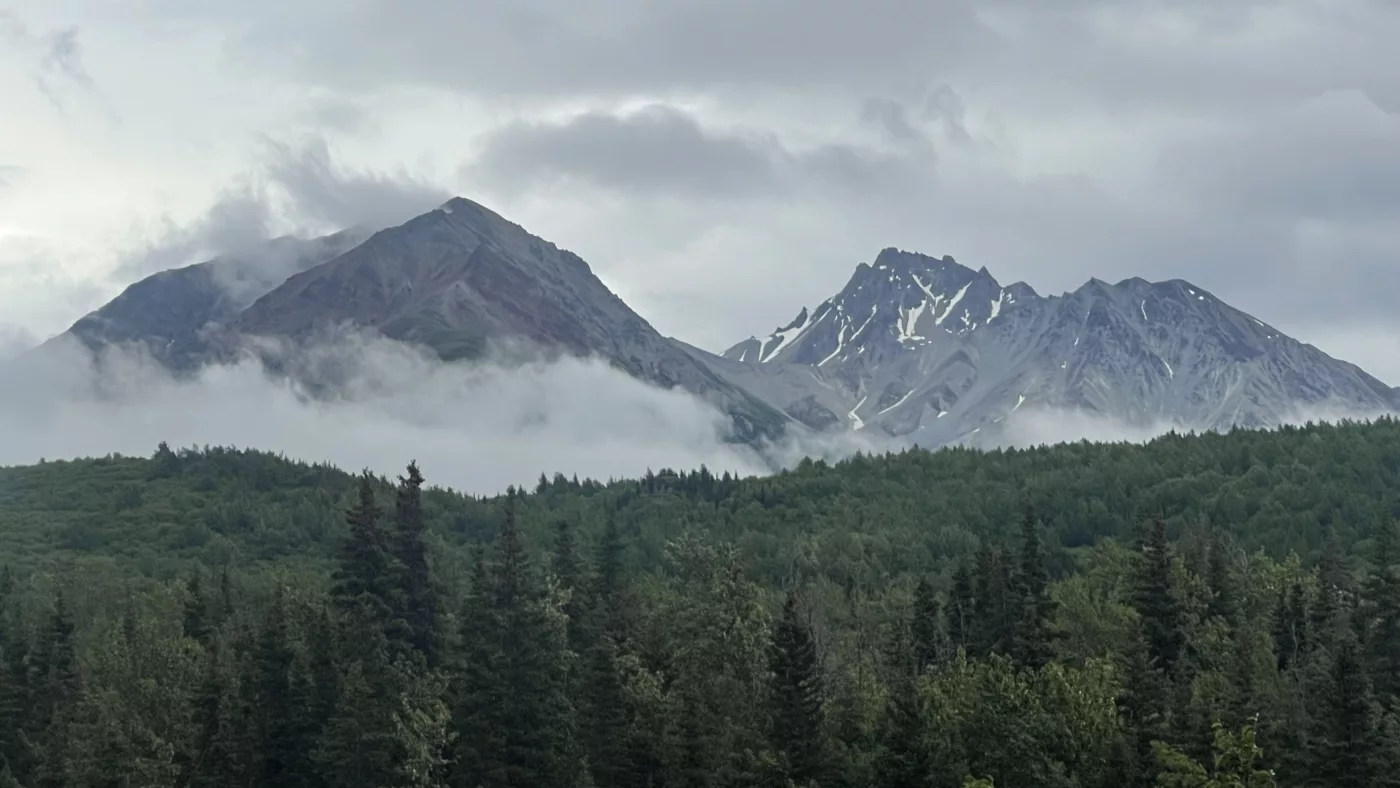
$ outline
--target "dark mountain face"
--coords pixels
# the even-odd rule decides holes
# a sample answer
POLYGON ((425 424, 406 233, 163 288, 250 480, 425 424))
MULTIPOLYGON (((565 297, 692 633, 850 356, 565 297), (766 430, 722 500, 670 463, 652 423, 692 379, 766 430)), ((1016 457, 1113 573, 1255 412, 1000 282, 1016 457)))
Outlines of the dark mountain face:
MULTIPOLYGON (((156 358, 175 368, 190 368, 212 360, 232 358, 251 336, 300 340, 346 325, 430 348, 446 361, 476 358, 495 340, 524 341, 539 350, 603 358, 636 377, 665 388, 679 387, 704 399, 732 416, 736 439, 766 440, 782 434, 789 420, 770 406, 715 374, 703 361, 662 335, 607 288, 580 257, 539 238, 476 203, 458 198, 404 224, 365 236, 342 235, 298 244, 292 266, 259 265, 257 261, 221 260, 158 274, 138 283, 69 331, 90 347, 134 342, 144 344, 156 358), (284 272, 273 282, 257 275, 273 269, 284 272)), ((281 254, 287 255, 289 242, 273 242, 281 254)))
POLYGON ((240 257, 227 257, 154 274, 132 285, 112 301, 76 322, 67 333, 92 350, 105 346, 135 343, 143 345, 157 359, 175 369, 187 369, 199 363, 208 352, 208 334, 231 320, 258 297, 274 289, 293 273, 311 268, 348 251, 369 236, 365 230, 348 230, 316 239, 276 238, 240 257))

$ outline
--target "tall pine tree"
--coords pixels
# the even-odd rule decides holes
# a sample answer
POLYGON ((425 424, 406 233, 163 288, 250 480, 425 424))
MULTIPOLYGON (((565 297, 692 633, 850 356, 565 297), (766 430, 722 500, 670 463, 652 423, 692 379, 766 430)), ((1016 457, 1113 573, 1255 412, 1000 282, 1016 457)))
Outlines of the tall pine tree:
POLYGON ((814 641, 806 624, 801 618, 796 595, 789 593, 774 633, 770 659, 772 682, 770 704, 771 724, 770 741, 785 779, 799 786, 820 780, 825 770, 822 730, 824 698, 821 671, 814 641))
POLYGON ((1022 552, 1016 582, 1016 590, 1020 604, 1019 615, 1015 625, 1012 653, 1013 657, 1020 665, 1037 670, 1052 660, 1054 655, 1053 642, 1055 635, 1053 620, 1057 606, 1049 593, 1049 582, 1038 531, 1038 522, 1029 510, 1022 519, 1022 552))

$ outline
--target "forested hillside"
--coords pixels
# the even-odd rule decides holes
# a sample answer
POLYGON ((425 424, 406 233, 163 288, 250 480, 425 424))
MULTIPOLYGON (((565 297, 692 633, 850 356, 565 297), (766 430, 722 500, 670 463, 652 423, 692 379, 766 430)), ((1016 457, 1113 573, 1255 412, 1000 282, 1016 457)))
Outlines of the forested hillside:
POLYGON ((541 478, 530 491, 479 499, 425 486, 416 466, 394 481, 227 448, 0 468, 0 756, 0 786, 951 786, 1383 786, 1400 777, 1400 544, 1400 422, 1382 422, 1163 438, 1146 445, 1086 445, 990 453, 957 450, 864 457, 755 480, 661 470, 640 480, 605 483, 541 478))

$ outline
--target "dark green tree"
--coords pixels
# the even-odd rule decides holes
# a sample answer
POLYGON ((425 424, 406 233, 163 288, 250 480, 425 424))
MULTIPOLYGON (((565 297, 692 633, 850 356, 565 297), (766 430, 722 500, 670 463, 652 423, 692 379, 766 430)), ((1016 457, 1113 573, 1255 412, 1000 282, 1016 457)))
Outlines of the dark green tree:
POLYGON ((978 551, 976 558, 976 584, 975 615, 972 629, 973 655, 983 657, 993 654, 1008 654, 1012 648, 1019 609, 1014 588, 1010 561, 1005 551, 985 545, 978 551))
POLYGON ((824 698, 821 672, 815 643, 799 609, 796 594, 789 593, 774 632, 770 655, 772 682, 770 705, 771 724, 770 743, 778 757, 783 778, 801 786, 821 779, 825 771, 824 755, 825 745, 822 736, 824 698))
POLYGON ((963 648, 971 653, 973 648, 973 633, 976 611, 972 575, 964 561, 958 567, 953 576, 947 613, 949 641, 952 649, 963 648))
POLYGON ((1316 693, 1315 729, 1310 740, 1312 784, 1334 788, 1371 788, 1375 776, 1376 738, 1375 712, 1371 691, 1364 672, 1358 647, 1350 638, 1344 638, 1336 646, 1327 683, 1321 692, 1316 693))
POLYGON ((1174 679, 1185 643, 1183 614, 1174 590, 1171 547, 1168 542, 1164 523, 1159 519, 1154 519, 1144 529, 1139 545, 1138 564, 1133 601, 1142 623, 1142 631, 1149 661, 1169 679, 1174 679))
POLYGON ((875 782, 883 788, 926 788, 931 785, 935 764, 927 733, 927 723, 919 681, 921 672, 917 671, 911 648, 902 630, 897 631, 889 647, 890 679, 888 683, 883 717, 880 722, 878 745, 875 761, 875 782))
POLYGON ((399 578, 399 586, 395 601, 400 608, 398 613, 406 623, 409 644, 423 659, 429 667, 437 667, 441 661, 441 602, 439 593, 432 578, 426 542, 422 500, 422 487, 424 480, 415 462, 409 462, 406 476, 400 476, 396 494, 395 519, 396 528, 392 538, 392 546, 399 578))
POLYGON ((207 652, 205 677, 195 701, 194 723, 198 726, 193 755, 188 764, 185 782, 194 788, 222 788, 246 784, 250 781, 242 763, 243 743, 240 739, 233 707, 238 703, 230 685, 232 668, 224 663, 224 651, 216 642, 207 652))
POLYGON ((1367 659, 1376 695, 1383 702, 1389 703, 1400 691, 1400 571, 1396 564, 1400 560, 1394 523, 1387 521, 1378 528, 1373 555, 1373 567, 1363 590, 1366 611, 1371 621, 1367 642, 1367 659))
POLYGON ((1053 621, 1057 607, 1049 592, 1049 581, 1039 535, 1039 525, 1033 514, 1027 511, 1022 521, 1022 552, 1016 580, 1016 593, 1019 598, 1019 615, 1015 625, 1012 646, 1012 656, 1018 664, 1037 670, 1052 660, 1054 656, 1053 642, 1056 636, 1053 621))
POLYGON ((186 584, 186 598, 184 608, 183 630, 185 636, 197 641, 208 647, 214 629, 210 602, 205 594, 200 572, 196 571, 190 574, 186 584))
POLYGON ((60 788, 68 784, 67 772, 73 724, 81 689, 74 642, 74 625, 70 619, 64 594, 60 591, 55 599, 54 608, 39 638, 29 675, 30 699, 25 737, 29 745, 27 776, 15 775, 22 783, 40 788, 60 788))
POLYGON ((260 755, 257 766, 258 784, 273 788, 299 786, 309 770, 303 762, 313 743, 300 734, 308 727, 304 720, 307 710, 298 702, 304 699, 293 693, 293 672, 295 657, 286 618, 286 604, 280 588, 264 620, 259 636, 256 655, 256 693, 253 708, 256 721, 255 751, 260 755))
POLYGON ((1307 650, 1307 634, 1308 620, 1305 593, 1301 583, 1295 581, 1280 596, 1274 612, 1272 634, 1277 668, 1281 673, 1290 670, 1307 650))
POLYGON ((910 631, 912 638, 913 657, 917 670, 921 673, 936 663, 945 649, 940 617, 940 606, 932 586, 925 578, 921 578, 915 587, 910 631))

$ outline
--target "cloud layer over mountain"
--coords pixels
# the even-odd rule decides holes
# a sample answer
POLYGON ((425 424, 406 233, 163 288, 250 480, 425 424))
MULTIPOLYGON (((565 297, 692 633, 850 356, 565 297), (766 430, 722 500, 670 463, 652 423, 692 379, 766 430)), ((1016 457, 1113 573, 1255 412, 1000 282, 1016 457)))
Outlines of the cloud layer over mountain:
POLYGON ((97 372, 86 353, 69 344, 42 358, 0 371, 0 465, 118 453, 146 455, 162 440, 174 447, 228 445, 276 451, 310 461, 329 461, 351 470, 366 467, 389 475, 415 457, 435 483, 477 493, 495 493, 509 484, 533 484, 541 472, 601 478, 638 476, 648 469, 709 467, 752 475, 766 469, 758 457, 718 439, 725 418, 692 397, 647 386, 598 362, 566 358, 548 362, 446 366, 398 343, 353 336, 279 351, 340 380, 344 392, 329 401, 312 398, 304 387, 268 377, 255 360, 207 368, 192 380, 175 380, 143 356, 114 351, 103 355, 97 372))

